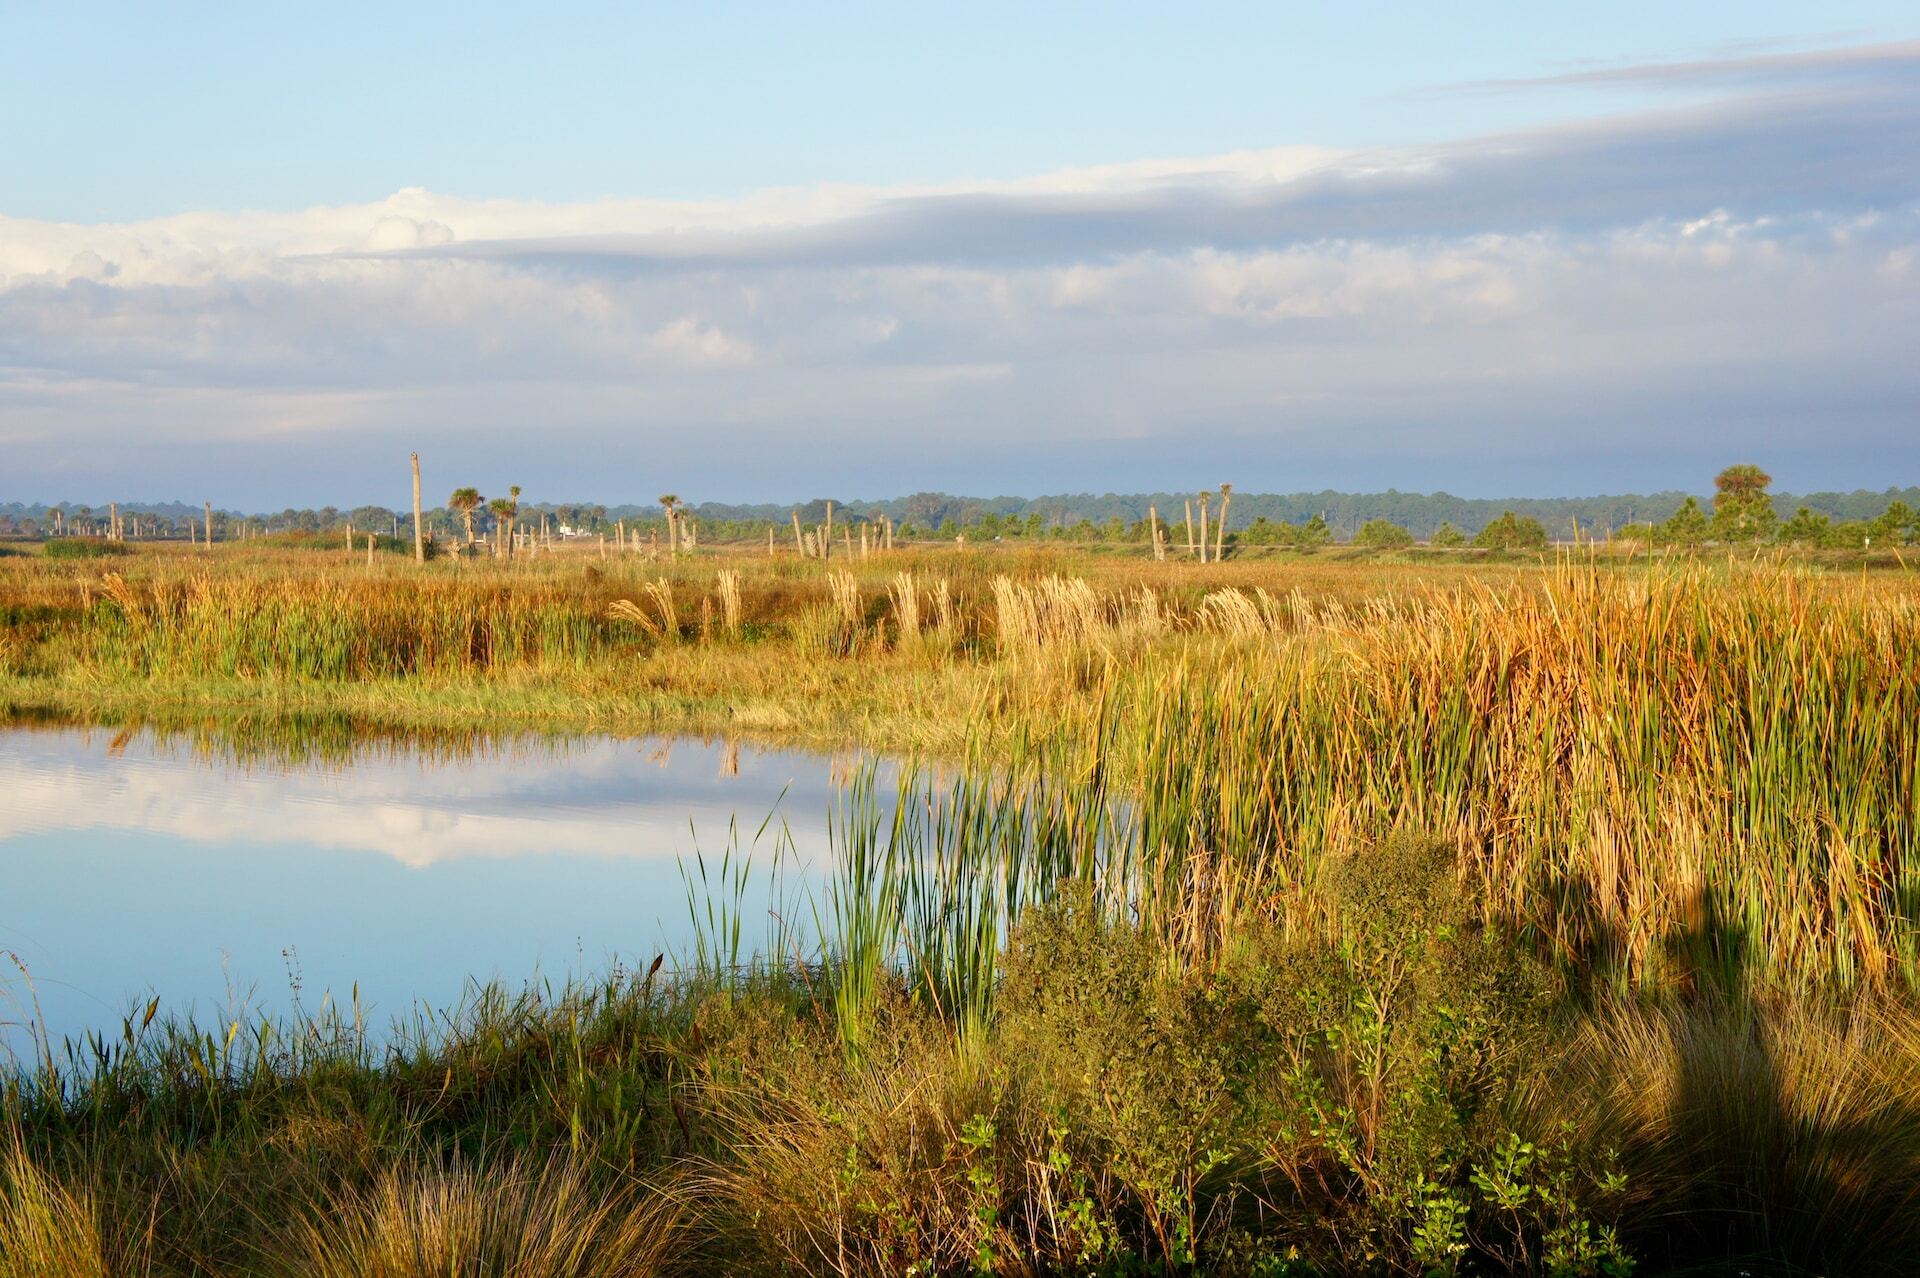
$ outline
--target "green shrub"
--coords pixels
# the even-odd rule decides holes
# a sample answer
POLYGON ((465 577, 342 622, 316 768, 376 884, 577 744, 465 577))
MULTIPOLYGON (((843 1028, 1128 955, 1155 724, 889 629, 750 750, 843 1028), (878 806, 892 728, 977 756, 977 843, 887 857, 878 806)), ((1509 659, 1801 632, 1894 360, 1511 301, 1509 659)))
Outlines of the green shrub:
POLYGON ((1548 542, 1544 527, 1535 519, 1517 516, 1509 510, 1498 519, 1483 527, 1473 540, 1473 545, 1478 548, 1501 550, 1532 550, 1544 548, 1548 542))
POLYGON ((998 1054, 1057 1116, 1069 1164, 1087 1169, 1088 1206, 1128 1252, 1154 1262, 1224 1271, 1292 1257, 1316 1271, 1625 1273, 1628 1262, 1615 1229, 1625 1186, 1608 1158, 1520 1116, 1516 1099, 1528 1091, 1554 1045, 1552 1012, 1562 994, 1545 966, 1476 921, 1455 882, 1453 849, 1431 840, 1399 835, 1328 869, 1324 886, 1331 916, 1328 934, 1306 937, 1253 928, 1219 972, 1184 969, 1170 948, 1132 924, 1105 918, 1081 899, 1029 912, 1015 931, 1002 972, 998 1054))
POLYGON ((1697 498, 1689 496, 1671 517, 1655 529, 1657 540, 1665 544, 1691 546, 1702 544, 1707 540, 1712 530, 1710 522, 1706 514, 1701 508, 1697 498))
POLYGON ((1375 549, 1399 549, 1413 544, 1413 536, 1404 528, 1386 519, 1372 519, 1363 524, 1355 533, 1352 544, 1375 549))
POLYGON ((1265 1052, 1251 1003, 1170 968, 1167 955, 1139 928, 1107 919, 1082 899, 1029 913, 1018 928, 1005 961, 1000 989, 1000 1051, 1006 1060, 1020 1063, 1056 1120, 1063 1164, 1092 1169, 1083 1209, 1090 1220, 1122 1221, 1112 1242, 1179 1267, 1193 1264, 1232 1206, 1234 1172, 1248 1164, 1254 1150, 1252 1093, 1265 1052))
POLYGON ((1449 522, 1443 522, 1435 530, 1429 540, 1430 545, 1440 548, 1456 548, 1467 544, 1467 539, 1461 531, 1449 522))
POLYGON ((45 544, 43 553, 49 558, 62 559, 86 559, 125 556, 133 552, 125 543, 101 539, 69 537, 50 540, 45 544))

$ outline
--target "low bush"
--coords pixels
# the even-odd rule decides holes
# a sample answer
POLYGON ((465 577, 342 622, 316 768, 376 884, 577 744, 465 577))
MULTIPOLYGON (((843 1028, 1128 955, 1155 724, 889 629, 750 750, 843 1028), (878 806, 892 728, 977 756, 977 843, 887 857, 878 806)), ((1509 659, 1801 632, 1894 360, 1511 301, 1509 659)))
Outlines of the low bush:
POLYGON ((1357 529, 1353 538, 1353 545, 1375 549, 1398 549, 1412 545, 1414 538, 1404 527, 1385 519, 1371 519, 1357 529))
POLYGON ((1471 544, 1476 548, 1498 550, 1537 550, 1545 548, 1548 540, 1544 527, 1535 519, 1519 516, 1508 510, 1500 518, 1485 525, 1474 537, 1471 544))
POLYGON ((52 539, 45 543, 43 552, 46 557, 56 559, 90 559, 127 556, 133 553, 130 547, 124 543, 102 539, 69 537, 52 539))

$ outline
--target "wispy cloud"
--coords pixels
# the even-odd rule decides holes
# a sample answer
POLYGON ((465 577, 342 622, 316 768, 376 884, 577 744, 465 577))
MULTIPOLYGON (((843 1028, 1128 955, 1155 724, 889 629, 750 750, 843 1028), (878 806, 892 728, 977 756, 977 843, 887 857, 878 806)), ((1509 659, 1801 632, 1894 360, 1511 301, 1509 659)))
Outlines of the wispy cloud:
POLYGON ((1920 41, 1903 41, 1779 51, 1775 41, 1745 41, 1720 49, 1713 57, 1583 68, 1543 76, 1481 80, 1446 86, 1436 91, 1460 93, 1522 91, 1571 86, 1662 87, 1735 87, 1762 86, 1774 89, 1797 83, 1849 82, 1866 75, 1882 74, 1895 79, 1910 79, 1920 61, 1920 41))

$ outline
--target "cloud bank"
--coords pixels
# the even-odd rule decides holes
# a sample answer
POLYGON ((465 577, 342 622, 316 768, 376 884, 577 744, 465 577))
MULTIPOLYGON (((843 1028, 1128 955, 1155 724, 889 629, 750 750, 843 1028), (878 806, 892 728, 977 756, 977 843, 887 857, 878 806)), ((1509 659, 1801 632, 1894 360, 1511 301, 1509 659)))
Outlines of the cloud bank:
POLYGON ((1583 72, 1573 79, 1688 89, 1671 108, 1436 145, 1366 152, 1300 147, 1059 172, 1016 182, 901 188, 817 187, 710 204, 631 199, 560 205, 462 198, 409 188, 379 202, 283 213, 207 212, 116 226, 0 219, 0 444, 11 458, 0 498, 207 495, 231 504, 398 499, 365 475, 417 447, 453 481, 522 482, 531 492, 618 500, 662 483, 701 497, 754 499, 931 488, 1009 491, 1235 482, 1258 489, 1391 484, 1479 493, 1671 485, 1732 454, 1757 457, 1798 488, 1891 482, 1916 470, 1920 319, 1920 43, 1583 72))

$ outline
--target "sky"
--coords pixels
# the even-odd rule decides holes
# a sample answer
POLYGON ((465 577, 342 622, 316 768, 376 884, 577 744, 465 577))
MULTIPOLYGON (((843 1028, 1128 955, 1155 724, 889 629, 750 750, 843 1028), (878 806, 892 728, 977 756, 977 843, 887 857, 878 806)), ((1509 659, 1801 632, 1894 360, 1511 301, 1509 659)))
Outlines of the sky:
POLYGON ((1920 470, 1920 17, 1909 4, 1017 5, 341 6, 0 4, 0 500, 209 500, 228 508, 405 503, 408 452, 420 451, 429 490, 521 484, 530 500, 792 501, 938 490, 982 495, 1195 489, 1227 481, 1246 491, 1444 489, 1470 497, 1702 489, 1728 460, 1757 460, 1789 491, 1909 485, 1920 470))

